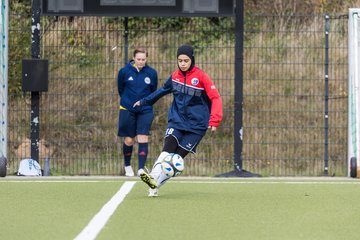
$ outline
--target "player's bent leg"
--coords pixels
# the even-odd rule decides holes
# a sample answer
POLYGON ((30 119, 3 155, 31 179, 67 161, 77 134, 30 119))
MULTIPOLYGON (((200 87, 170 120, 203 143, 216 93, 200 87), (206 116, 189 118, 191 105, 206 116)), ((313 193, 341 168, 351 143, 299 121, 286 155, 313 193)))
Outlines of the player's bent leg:
POLYGON ((157 187, 159 188, 165 184, 171 177, 167 175, 163 172, 161 172, 157 180, 157 187))
POLYGON ((158 179, 159 176, 162 171, 162 167, 161 164, 163 160, 169 153, 164 151, 162 152, 161 152, 159 156, 155 162, 151 171, 150 174, 154 179, 158 179))
MULTIPOLYGON (((169 172, 165 170, 164 166, 158 178, 157 179, 157 187, 159 188, 167 182, 170 178, 175 177, 181 174, 181 173, 184 169, 183 159, 181 157, 181 171, 178 171, 177 174, 174 174, 175 168, 174 169, 172 172, 173 175, 169 175, 169 172)), ((177 170, 179 170, 178 168, 177 170)))

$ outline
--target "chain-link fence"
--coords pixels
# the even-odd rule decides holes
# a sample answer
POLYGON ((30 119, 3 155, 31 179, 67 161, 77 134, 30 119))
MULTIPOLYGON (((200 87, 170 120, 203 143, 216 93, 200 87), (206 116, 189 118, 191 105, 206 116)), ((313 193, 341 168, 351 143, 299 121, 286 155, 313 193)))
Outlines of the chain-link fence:
MULTIPOLYGON (((235 50, 234 19, 229 17, 215 18, 138 18, 108 17, 49 17, 41 16, 41 58, 49 60, 49 91, 40 95, 40 164, 47 155, 51 163, 51 174, 56 175, 123 175, 122 139, 116 137, 119 102, 116 83, 117 72, 131 57, 133 49, 138 46, 147 48, 149 52, 148 63, 159 72, 160 85, 176 67, 176 50, 179 45, 190 42, 196 49, 196 64, 211 76, 223 98, 224 118, 221 126, 215 134, 208 132, 198 148, 198 154, 187 156, 184 175, 203 176, 212 176, 233 170, 234 155, 234 106, 234 81, 235 50)), ((266 176, 318 176, 324 174, 324 161, 328 161, 330 175, 345 176, 347 172, 347 18, 340 15, 329 17, 329 63, 325 58, 325 32, 326 20, 324 15, 297 15, 285 16, 246 15, 244 24, 243 121, 243 168, 266 176), (327 98, 329 110, 328 145, 325 138, 324 111, 327 98), (328 98, 326 97, 325 72, 326 64, 329 68, 328 98), (324 158, 325 146, 328 146, 328 159, 324 158)), ((29 139, 30 133, 30 94, 17 91, 9 91, 9 174, 16 172, 19 160, 30 155, 29 139)), ((153 123, 147 165, 149 169, 162 148, 162 141, 167 119, 167 110, 171 101, 171 96, 167 96, 155 104, 156 116, 153 123)), ((31 39, 23 45, 17 45, 14 40, 21 35, 31 36, 31 22, 28 16, 11 15, 10 18, 18 18, 19 25, 10 27, 9 51, 22 51, 21 58, 11 58, 9 65, 13 69, 21 69, 21 59, 30 56, 31 39)), ((21 82, 21 71, 13 71, 10 81, 21 82)), ((137 158, 134 153, 132 163, 136 166, 137 158)))

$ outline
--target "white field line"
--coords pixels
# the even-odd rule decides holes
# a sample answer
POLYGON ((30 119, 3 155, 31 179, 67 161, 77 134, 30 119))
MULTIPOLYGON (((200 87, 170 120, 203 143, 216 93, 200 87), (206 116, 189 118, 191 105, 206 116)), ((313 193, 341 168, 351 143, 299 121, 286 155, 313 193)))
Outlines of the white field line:
POLYGON ((360 185, 359 181, 350 182, 330 181, 172 181, 168 181, 168 183, 172 183, 195 184, 294 184, 303 185, 301 184, 307 185, 307 184, 311 185, 311 184, 315 185, 319 184, 320 185, 347 185, 347 184, 351 185, 355 184, 356 185, 360 185))
MULTIPOLYGON (((350 182, 352 181, 345 182, 337 181, 329 182, 331 181, 277 181, 279 182, 271 181, 197 181, 199 180, 191 181, 183 181, 175 180, 173 181, 169 181, 166 183, 174 184, 178 183, 185 184, 240 184, 244 185, 248 184, 257 185, 276 184, 280 184, 313 185, 360 185, 359 181, 350 182)), ((102 183, 109 182, 119 182, 117 181, 103 181, 99 180, 79 181, 70 180, 52 181, 44 181, 38 180, 40 181, 0 181, 0 184, 5 183, 95 183, 104 182, 102 183)))
MULTIPOLYGON (((324 185, 329 184, 340 185, 345 184, 354 185, 360 184, 360 179, 342 178, 337 179, 329 178, 305 178, 301 179, 297 178, 252 178, 248 180, 241 178, 206 178, 197 177, 199 178, 185 177, 177 177, 167 182, 170 183, 198 184, 306 184, 319 184, 324 185)), ((116 182, 126 179, 124 178, 101 178, 103 177, 89 179, 83 178, 74 178, 72 177, 59 179, 53 178, 45 179, 40 177, 38 178, 29 178, 20 180, 15 178, 8 178, 0 179, 0 184, 9 182, 22 183, 85 183, 112 182, 116 182)), ((137 182, 138 181, 135 177, 131 182, 137 182)))
POLYGON ((126 181, 122 186, 118 192, 111 198, 111 200, 106 203, 102 208, 92 219, 89 223, 75 239, 76 240, 89 240, 96 239, 96 237, 101 230, 105 225, 108 220, 109 220, 111 216, 115 211, 118 206, 123 201, 126 196, 131 190, 135 184, 137 182, 135 181, 126 181))
POLYGON ((70 180, 14 180, 0 181, 0 183, 12 182, 13 183, 88 183, 111 182, 120 182, 118 181, 111 181, 93 180, 74 180, 68 179, 70 180))

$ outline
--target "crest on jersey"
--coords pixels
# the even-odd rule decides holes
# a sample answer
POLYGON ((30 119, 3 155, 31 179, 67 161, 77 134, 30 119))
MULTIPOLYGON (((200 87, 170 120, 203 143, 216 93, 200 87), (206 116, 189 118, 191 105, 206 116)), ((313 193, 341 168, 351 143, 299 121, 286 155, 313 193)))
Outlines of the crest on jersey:
POLYGON ((146 77, 144 80, 144 81, 146 84, 150 84, 151 82, 151 81, 149 77, 146 77))
POLYGON ((134 80, 132 76, 131 75, 128 79, 128 81, 130 81, 134 80))
POLYGON ((193 85, 197 85, 199 83, 199 79, 195 78, 191 79, 192 86, 193 85))

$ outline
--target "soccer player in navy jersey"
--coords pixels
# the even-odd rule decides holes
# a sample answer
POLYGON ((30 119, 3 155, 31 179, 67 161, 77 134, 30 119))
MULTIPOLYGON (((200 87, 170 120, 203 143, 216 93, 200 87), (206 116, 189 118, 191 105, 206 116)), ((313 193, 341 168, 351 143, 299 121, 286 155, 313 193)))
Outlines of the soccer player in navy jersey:
POLYGON ((148 151, 148 143, 150 130, 154 116, 153 110, 152 106, 133 107, 133 103, 137 100, 145 97, 154 92, 157 88, 158 80, 157 71, 148 65, 147 62, 148 52, 144 49, 139 48, 134 50, 133 55, 133 59, 124 67, 119 70, 117 79, 118 91, 120 98, 120 106, 118 126, 118 137, 124 137, 123 149, 125 172, 125 176, 134 176, 134 172, 131 165, 131 160, 135 139, 138 143, 138 176, 143 170, 147 159, 148 151))
POLYGON ((179 154, 183 158, 189 153, 196 153, 196 148, 208 129, 215 132, 221 121, 223 116, 222 107, 222 99, 217 89, 207 73, 198 68, 195 64, 194 50, 192 46, 188 45, 181 45, 177 51, 177 60, 178 70, 174 71, 164 85, 156 91, 134 103, 134 107, 152 106, 158 100, 165 95, 173 93, 173 101, 168 113, 168 125, 165 133, 163 150, 155 162, 150 174, 145 172, 140 173, 141 180, 145 182, 150 187, 149 192, 150 197, 158 196, 158 188, 171 178, 162 171, 161 163, 165 156, 171 153, 179 154))

